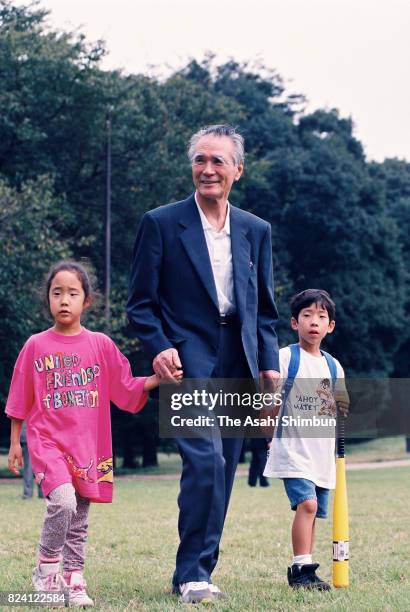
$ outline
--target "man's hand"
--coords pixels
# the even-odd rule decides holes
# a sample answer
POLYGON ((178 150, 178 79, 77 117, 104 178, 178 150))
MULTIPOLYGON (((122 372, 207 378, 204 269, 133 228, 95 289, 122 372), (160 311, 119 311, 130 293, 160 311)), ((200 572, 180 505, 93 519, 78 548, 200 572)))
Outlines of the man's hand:
POLYGON ((172 383, 177 383, 181 377, 177 372, 183 368, 179 357, 178 352, 175 348, 170 348, 163 351, 156 356, 153 361, 153 369, 155 373, 161 380, 161 382, 166 381, 172 383))
MULTIPOLYGON (((259 371, 259 384, 260 392, 273 395, 277 390, 279 385, 280 373, 273 370, 259 371)), ((261 410, 259 416, 263 419, 274 419, 277 415, 281 405, 272 400, 269 404, 265 403, 264 407, 261 410)), ((260 428, 266 437, 272 438, 274 433, 274 425, 267 425, 260 428)))
POLYGON ((10 471, 16 475, 19 475, 19 469, 17 468, 23 469, 23 457, 21 445, 19 443, 15 443, 10 446, 8 457, 8 467, 10 471))
POLYGON ((259 371, 259 384, 261 393, 274 393, 277 389, 279 385, 280 373, 274 370, 269 370, 265 371, 259 371))

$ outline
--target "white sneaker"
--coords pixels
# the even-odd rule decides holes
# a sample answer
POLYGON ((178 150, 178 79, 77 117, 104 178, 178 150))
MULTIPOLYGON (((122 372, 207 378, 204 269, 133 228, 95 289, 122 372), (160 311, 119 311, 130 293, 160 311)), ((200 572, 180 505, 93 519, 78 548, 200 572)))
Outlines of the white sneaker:
POLYGON ((68 586, 69 592, 69 607, 79 607, 94 606, 94 601, 90 598, 86 592, 86 588, 87 584, 83 576, 80 572, 72 572, 71 575, 70 582, 68 586))
POLYGON ((204 603, 211 603, 214 599, 214 598, 209 588, 208 582, 202 581, 204 582, 190 582, 184 583, 179 585, 179 589, 181 594, 180 598, 180 602, 189 604, 204 603))
POLYGON ((54 563, 40 563, 34 570, 32 576, 32 583, 35 591, 54 592, 60 592, 67 588, 67 585, 60 571, 60 565, 58 561, 54 563))
POLYGON ((209 584, 209 589, 215 599, 226 599, 227 597, 226 593, 220 590, 220 588, 214 584, 210 583, 209 584))

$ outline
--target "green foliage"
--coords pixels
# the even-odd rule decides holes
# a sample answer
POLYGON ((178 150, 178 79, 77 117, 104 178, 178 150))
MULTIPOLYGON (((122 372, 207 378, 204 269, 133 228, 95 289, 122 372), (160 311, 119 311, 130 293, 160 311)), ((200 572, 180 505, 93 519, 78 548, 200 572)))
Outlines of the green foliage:
POLYGON ((289 256, 289 274, 294 284, 294 290, 298 291, 310 286, 323 287, 330 291, 337 304, 337 324, 342 334, 337 332, 328 342, 350 374, 387 376, 392 370, 394 355, 399 345, 404 321, 404 270, 397 226, 387 214, 385 199, 370 175, 350 132, 352 125, 340 120, 340 130, 336 115, 333 111, 329 119, 322 111, 318 116, 301 120, 299 127, 303 147, 294 158, 289 182, 290 188, 285 198, 281 222, 286 250, 289 256), (395 317, 391 317, 391 306, 389 297, 394 295, 396 303, 395 317))
POLYGON ((86 157, 95 144, 93 136, 96 125, 96 110, 102 105, 99 83, 100 73, 94 69, 104 51, 102 44, 88 45, 83 35, 50 31, 45 24, 46 11, 33 8, 14 7, 11 3, 2 1, 0 5, 0 67, 1 81, 0 102, 2 110, 0 121, 0 160, 3 174, 9 176, 14 184, 41 174, 56 174, 60 189, 68 191, 73 188, 73 183, 84 182, 92 171, 88 166, 86 157))
POLYGON ((4 402, 9 379, 16 356, 28 336, 34 332, 42 330, 47 323, 47 316, 41 305, 41 281, 51 263, 69 255, 68 245, 59 237, 57 230, 59 203, 52 195, 52 181, 46 177, 41 177, 36 181, 30 181, 22 185, 20 191, 8 186, 4 180, 0 181, 0 341, 2 347, 0 361, 0 402, 4 402))
MULTIPOLYGON (((410 224, 410 164, 404 161, 396 159, 387 159, 381 164, 374 164, 370 165, 370 171, 379 189, 385 196, 387 213, 396 223, 399 232, 398 241, 401 248, 402 260, 405 270, 405 282, 401 289, 405 294, 405 320, 401 329, 401 339, 400 346, 395 355, 393 375, 399 377, 408 377, 410 373, 409 365, 410 361, 410 238, 409 230, 410 224)), ((398 306, 394 293, 390 301, 391 312, 396 316, 398 306)))

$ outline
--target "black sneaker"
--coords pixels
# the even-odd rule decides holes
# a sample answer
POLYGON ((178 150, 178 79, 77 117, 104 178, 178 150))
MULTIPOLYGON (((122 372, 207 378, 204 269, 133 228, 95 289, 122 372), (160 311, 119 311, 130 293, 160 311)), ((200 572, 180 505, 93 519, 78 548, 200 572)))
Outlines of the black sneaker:
POLYGON ((288 568, 287 576, 289 585, 293 588, 301 588, 314 589, 322 591, 326 591, 331 590, 330 585, 319 578, 315 573, 319 566, 318 562, 317 563, 307 564, 300 566, 295 564, 288 568))

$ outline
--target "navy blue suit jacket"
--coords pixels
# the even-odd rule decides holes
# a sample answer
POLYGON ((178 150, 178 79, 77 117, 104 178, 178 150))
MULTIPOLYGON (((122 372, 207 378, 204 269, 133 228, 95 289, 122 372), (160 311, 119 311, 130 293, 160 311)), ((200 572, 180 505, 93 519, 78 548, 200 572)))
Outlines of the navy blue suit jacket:
MULTIPOLYGON (((161 351, 173 347, 177 349, 182 363, 185 377, 198 378, 209 378, 216 364, 220 329, 218 322, 219 312, 217 294, 205 237, 195 199, 193 194, 185 200, 159 207, 144 214, 139 227, 134 248, 129 297, 127 308, 128 317, 149 358, 153 359, 161 351)), ((273 369, 279 371, 278 347, 275 326, 278 317, 273 294, 271 236, 270 225, 256 216, 231 205, 230 222, 234 283, 237 313, 239 319, 243 346, 251 374, 256 378, 260 370, 273 369)))

